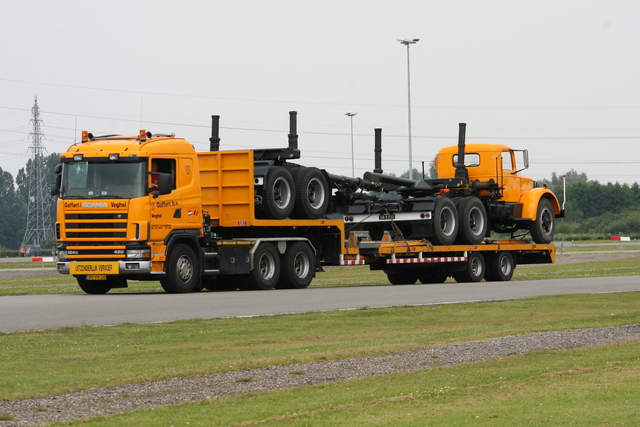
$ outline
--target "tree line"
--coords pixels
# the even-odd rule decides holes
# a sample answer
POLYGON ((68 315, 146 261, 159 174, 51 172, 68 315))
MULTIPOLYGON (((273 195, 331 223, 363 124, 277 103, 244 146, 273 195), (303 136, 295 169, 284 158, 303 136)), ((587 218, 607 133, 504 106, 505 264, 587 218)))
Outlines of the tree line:
MULTIPOLYGON (((35 173, 34 159, 30 158, 24 168, 19 169, 15 179, 11 173, 0 168, 0 255, 4 256, 5 251, 11 255, 17 254, 26 232, 29 203, 29 187, 30 179, 35 173)), ((53 183, 54 169, 59 162, 59 154, 53 152, 50 156, 45 156, 43 160, 45 176, 50 176, 53 183)), ((55 196, 46 196, 45 206, 50 210, 52 221, 55 221, 55 196)), ((53 245, 53 241, 48 243, 49 248, 53 245)))

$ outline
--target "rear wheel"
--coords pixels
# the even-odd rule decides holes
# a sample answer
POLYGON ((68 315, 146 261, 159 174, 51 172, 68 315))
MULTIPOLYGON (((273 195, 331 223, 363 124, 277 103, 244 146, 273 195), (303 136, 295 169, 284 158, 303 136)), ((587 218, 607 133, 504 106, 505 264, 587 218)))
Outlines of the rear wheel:
POLYGON ((481 200, 476 197, 467 197, 462 199, 458 206, 458 213, 459 231, 458 235, 462 244, 477 244, 481 243, 486 235, 488 226, 487 214, 481 200))
POLYGON ((508 281, 512 278, 515 268, 515 262, 512 254, 508 252, 500 252, 490 257, 488 261, 487 271, 484 278, 488 281, 508 281))
POLYGON ((199 280, 199 262, 197 257, 193 250, 187 244, 177 244, 172 249, 168 257, 166 265, 166 275, 159 280, 165 291, 169 293, 184 293, 191 292, 196 286, 199 280))
POLYGON ((327 181, 323 173, 320 169, 313 167, 306 167, 296 172, 295 181, 295 215, 300 218, 317 219, 322 217, 326 212, 329 202, 330 193, 327 181))
POLYGON ((281 266, 279 253, 275 247, 269 243, 261 243, 257 248, 254 254, 254 268, 249 274, 244 276, 244 289, 261 290, 269 290, 274 288, 280 277, 281 266))
POLYGON ((433 243, 443 245, 449 245, 454 243, 458 233, 458 228, 457 211, 454 203, 449 197, 439 197, 436 202, 433 214, 433 235, 432 237, 433 243))
POLYGON ((289 217, 294 208, 295 198, 293 179, 290 172, 285 167, 279 166, 272 166, 266 174, 264 185, 264 212, 267 217, 271 219, 283 219, 289 217))
POLYGON ((296 289, 300 289, 308 287, 314 277, 315 271, 315 255, 311 247, 306 242, 296 242, 288 247, 281 259, 281 270, 280 281, 277 287, 281 288, 296 289))
POLYGON ((418 274, 418 280, 423 284, 433 284, 444 283, 450 274, 445 272, 429 270, 425 270, 418 274))
POLYGON ((416 284, 417 279, 417 274, 414 272, 405 271, 401 272, 395 271, 386 271, 387 276, 390 283, 396 285, 416 284))
POLYGON ((535 220, 531 222, 530 227, 531 235, 534 241, 534 242, 544 244, 549 243, 553 240, 555 231, 555 216, 551 202, 547 198, 542 198, 538 204, 537 215, 535 220))
POLYGON ((473 252, 468 257, 466 269, 462 271, 455 272, 453 276, 457 282, 480 282, 484 278, 485 272, 486 267, 484 258, 481 253, 473 252))

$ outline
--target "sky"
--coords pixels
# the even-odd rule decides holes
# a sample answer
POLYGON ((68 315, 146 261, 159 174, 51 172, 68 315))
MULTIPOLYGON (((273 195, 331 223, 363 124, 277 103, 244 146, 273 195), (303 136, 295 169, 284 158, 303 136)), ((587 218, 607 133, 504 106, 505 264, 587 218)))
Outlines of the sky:
POLYGON ((70 1, 0 0, 0 167, 14 176, 30 157, 32 108, 37 97, 46 152, 58 154, 80 139, 82 129, 98 134, 137 135, 141 128, 156 133, 173 133, 190 141, 199 152, 209 150, 211 115, 220 115, 221 150, 286 147, 290 110, 298 111, 299 164, 321 167, 335 174, 360 177, 374 167, 374 128, 382 128, 382 166, 385 173, 401 174, 409 169, 408 68, 410 72, 412 159, 416 170, 428 165, 441 147, 457 144, 458 123, 467 123, 467 143, 491 142, 529 150, 530 168, 525 174, 539 180, 573 169, 601 182, 640 182, 640 1, 634 0, 392 0, 236 0, 70 1), (409 65, 406 48, 398 39, 420 39, 409 47, 409 65), (345 113, 358 112, 351 120, 345 113))

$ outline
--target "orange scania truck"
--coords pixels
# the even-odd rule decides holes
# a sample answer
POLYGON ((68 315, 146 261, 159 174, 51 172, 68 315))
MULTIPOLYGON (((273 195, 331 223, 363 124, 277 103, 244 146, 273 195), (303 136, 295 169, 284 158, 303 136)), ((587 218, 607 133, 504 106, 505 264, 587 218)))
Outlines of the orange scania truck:
POLYGON ((58 195, 56 228, 58 273, 73 275, 84 292, 99 295, 113 288, 127 287, 127 280, 158 280, 168 293, 181 293, 204 289, 243 289, 306 288, 323 265, 369 265, 371 269, 383 270, 392 284, 440 283, 451 277, 458 281, 509 280, 518 263, 551 263, 556 258, 552 239, 556 218, 564 215, 556 197, 549 189, 535 187, 531 179, 518 175, 514 151, 505 146, 473 143, 466 152, 462 125, 458 147, 442 149, 437 160, 438 179, 406 180, 381 173, 381 129, 376 129, 375 147, 376 167, 361 178, 334 175, 325 170, 294 163, 299 157, 296 112, 290 112, 289 142, 286 148, 220 151, 219 116, 213 116, 210 152, 197 152, 188 141, 171 135, 160 135, 142 130, 135 136, 96 136, 83 131, 82 140, 61 154, 51 194, 58 195), (512 233, 508 239, 491 239, 491 232, 512 233), (529 232, 533 242, 526 239, 529 232))

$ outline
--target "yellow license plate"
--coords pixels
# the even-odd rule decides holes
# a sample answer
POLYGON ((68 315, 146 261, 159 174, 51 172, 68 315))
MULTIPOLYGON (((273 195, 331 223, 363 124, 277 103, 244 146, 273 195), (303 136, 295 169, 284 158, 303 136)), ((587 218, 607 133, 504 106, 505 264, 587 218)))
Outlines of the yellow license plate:
POLYGON ((87 280, 105 280, 107 279, 107 275, 87 275, 87 280))
POLYGON ((76 262, 70 264, 70 273, 73 275, 100 275, 119 274, 119 262, 76 262))

